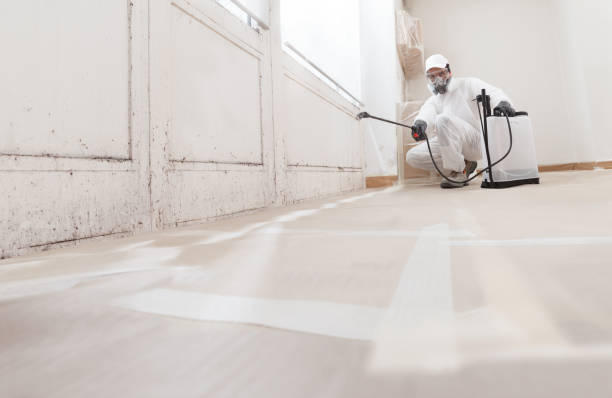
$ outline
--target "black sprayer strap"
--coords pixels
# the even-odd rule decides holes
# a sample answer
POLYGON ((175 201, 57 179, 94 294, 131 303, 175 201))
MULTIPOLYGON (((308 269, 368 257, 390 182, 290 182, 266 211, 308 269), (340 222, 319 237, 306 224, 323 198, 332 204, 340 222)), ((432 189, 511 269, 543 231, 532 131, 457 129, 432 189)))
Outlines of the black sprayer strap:
POLYGON ((487 114, 487 109, 490 109, 490 105, 486 94, 486 90, 483 88, 481 92, 481 98, 483 105, 484 120, 483 123, 483 135, 485 146, 486 153, 489 172, 489 177, 492 184, 494 185, 492 167, 489 148, 488 135, 488 117, 491 116, 487 114))

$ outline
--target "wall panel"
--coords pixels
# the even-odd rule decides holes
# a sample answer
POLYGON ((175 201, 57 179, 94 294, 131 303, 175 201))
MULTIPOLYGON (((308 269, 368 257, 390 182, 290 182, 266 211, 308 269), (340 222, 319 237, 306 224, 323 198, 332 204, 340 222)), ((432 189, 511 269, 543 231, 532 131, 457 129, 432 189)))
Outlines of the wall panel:
POLYGON ((285 203, 288 203, 362 189, 365 187, 363 136, 362 127, 355 117, 359 109, 295 61, 287 54, 282 54, 282 91, 278 94, 282 99, 279 105, 280 113, 279 122, 285 156, 284 163, 286 189, 284 193, 285 203))
POLYGON ((319 94, 290 74, 286 74, 283 81, 284 87, 284 108, 283 117, 285 121, 284 132, 286 136, 288 165, 294 165, 361 168, 361 162, 359 154, 360 147, 359 124, 353 115, 319 94))
POLYGON ((57 0, 53 1, 21 0, 0 2, 0 47, 2 51, 0 90, 0 153, 24 155, 51 155, 77 157, 130 158, 129 94, 130 8, 128 0, 85 1, 77 0, 57 0))
POLYGON ((247 47, 236 43, 229 37, 223 35, 201 19, 192 17, 179 8, 173 8, 173 86, 173 123, 169 138, 170 159, 204 162, 262 164, 262 132, 261 54, 247 47))
POLYGON ((0 40, 4 54, 0 67, 0 89, 5 95, 1 96, 0 131, 0 184, 3 188, 3 197, 0 203, 0 258, 54 245, 61 245, 89 238, 150 229, 148 174, 149 132, 148 85, 148 10, 146 1, 111 0, 103 2, 85 2, 73 0, 60 0, 52 2, 26 0, 18 2, 0 2, 0 40))
POLYGON ((269 31, 255 32, 212 0, 194 2, 181 1, 156 3, 152 5, 152 73, 151 77, 152 109, 152 198, 155 227, 159 229, 183 223, 200 221, 268 206, 274 199, 274 164, 271 98, 269 31))
POLYGON ((364 179, 362 171, 351 171, 347 172, 339 171, 309 170, 301 168, 289 170, 287 174, 288 191, 291 202, 296 202, 349 192, 364 188, 364 179))
POLYGON ((266 175, 260 171, 248 171, 227 173, 188 171, 174 171, 169 173, 168 178, 169 186, 173 187, 168 193, 167 206, 164 210, 167 215, 165 219, 166 226, 173 226, 177 224, 213 218, 255 209, 266 207, 266 196, 262 188, 266 183, 266 175))
POLYGON ((13 188, 4 192, 7 206, 3 205, 0 215, 0 229, 3 233, 2 251, 17 253, 29 247, 118 233, 131 232, 143 229, 147 211, 142 207, 140 187, 137 174, 127 172, 33 172, 0 173, 0 186, 13 188))

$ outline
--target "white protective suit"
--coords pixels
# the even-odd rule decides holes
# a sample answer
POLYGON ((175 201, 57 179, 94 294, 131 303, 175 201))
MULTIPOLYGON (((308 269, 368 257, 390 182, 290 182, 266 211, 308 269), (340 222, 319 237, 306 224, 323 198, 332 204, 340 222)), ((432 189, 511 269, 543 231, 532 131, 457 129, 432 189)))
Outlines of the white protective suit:
MULTIPOLYGON (((434 95, 425 102, 415 120, 424 120, 427 124, 426 133, 429 139, 433 156, 439 168, 445 173, 452 171, 462 172, 465 167, 464 159, 478 162, 482 157, 482 136, 476 98, 484 87, 491 100, 492 109, 502 101, 511 102, 503 91, 476 78, 457 78, 453 77, 445 94, 434 95)), ((428 170, 435 170, 429 154, 426 142, 422 142, 406 154, 406 162, 413 167, 428 170)))

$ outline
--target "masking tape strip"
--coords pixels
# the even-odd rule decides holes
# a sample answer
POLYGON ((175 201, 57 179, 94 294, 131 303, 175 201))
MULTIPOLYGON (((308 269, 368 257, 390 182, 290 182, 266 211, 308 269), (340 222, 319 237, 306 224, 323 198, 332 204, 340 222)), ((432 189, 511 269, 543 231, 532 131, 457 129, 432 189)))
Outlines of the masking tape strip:
POLYGON ((385 311, 379 308, 317 301, 277 300, 216 295, 169 289, 153 289, 119 299, 113 303, 123 308, 153 314, 206 321, 215 321, 250 324, 357 340, 372 340, 376 329, 385 311))
POLYGON ((467 240, 449 241, 449 246, 467 246, 482 247, 503 246, 507 247, 518 246, 555 246, 578 245, 607 245, 612 244, 612 237, 608 236, 603 236, 599 237, 568 237, 546 238, 533 238, 521 239, 499 240, 467 240))

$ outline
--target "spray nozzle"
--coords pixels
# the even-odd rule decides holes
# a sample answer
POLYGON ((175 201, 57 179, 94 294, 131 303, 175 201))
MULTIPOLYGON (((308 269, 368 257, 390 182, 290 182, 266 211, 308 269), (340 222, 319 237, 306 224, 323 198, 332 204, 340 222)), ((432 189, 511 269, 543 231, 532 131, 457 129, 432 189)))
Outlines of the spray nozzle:
POLYGON ((370 115, 366 112, 362 112, 360 113, 356 116, 357 120, 360 120, 364 118, 370 118, 370 115))

